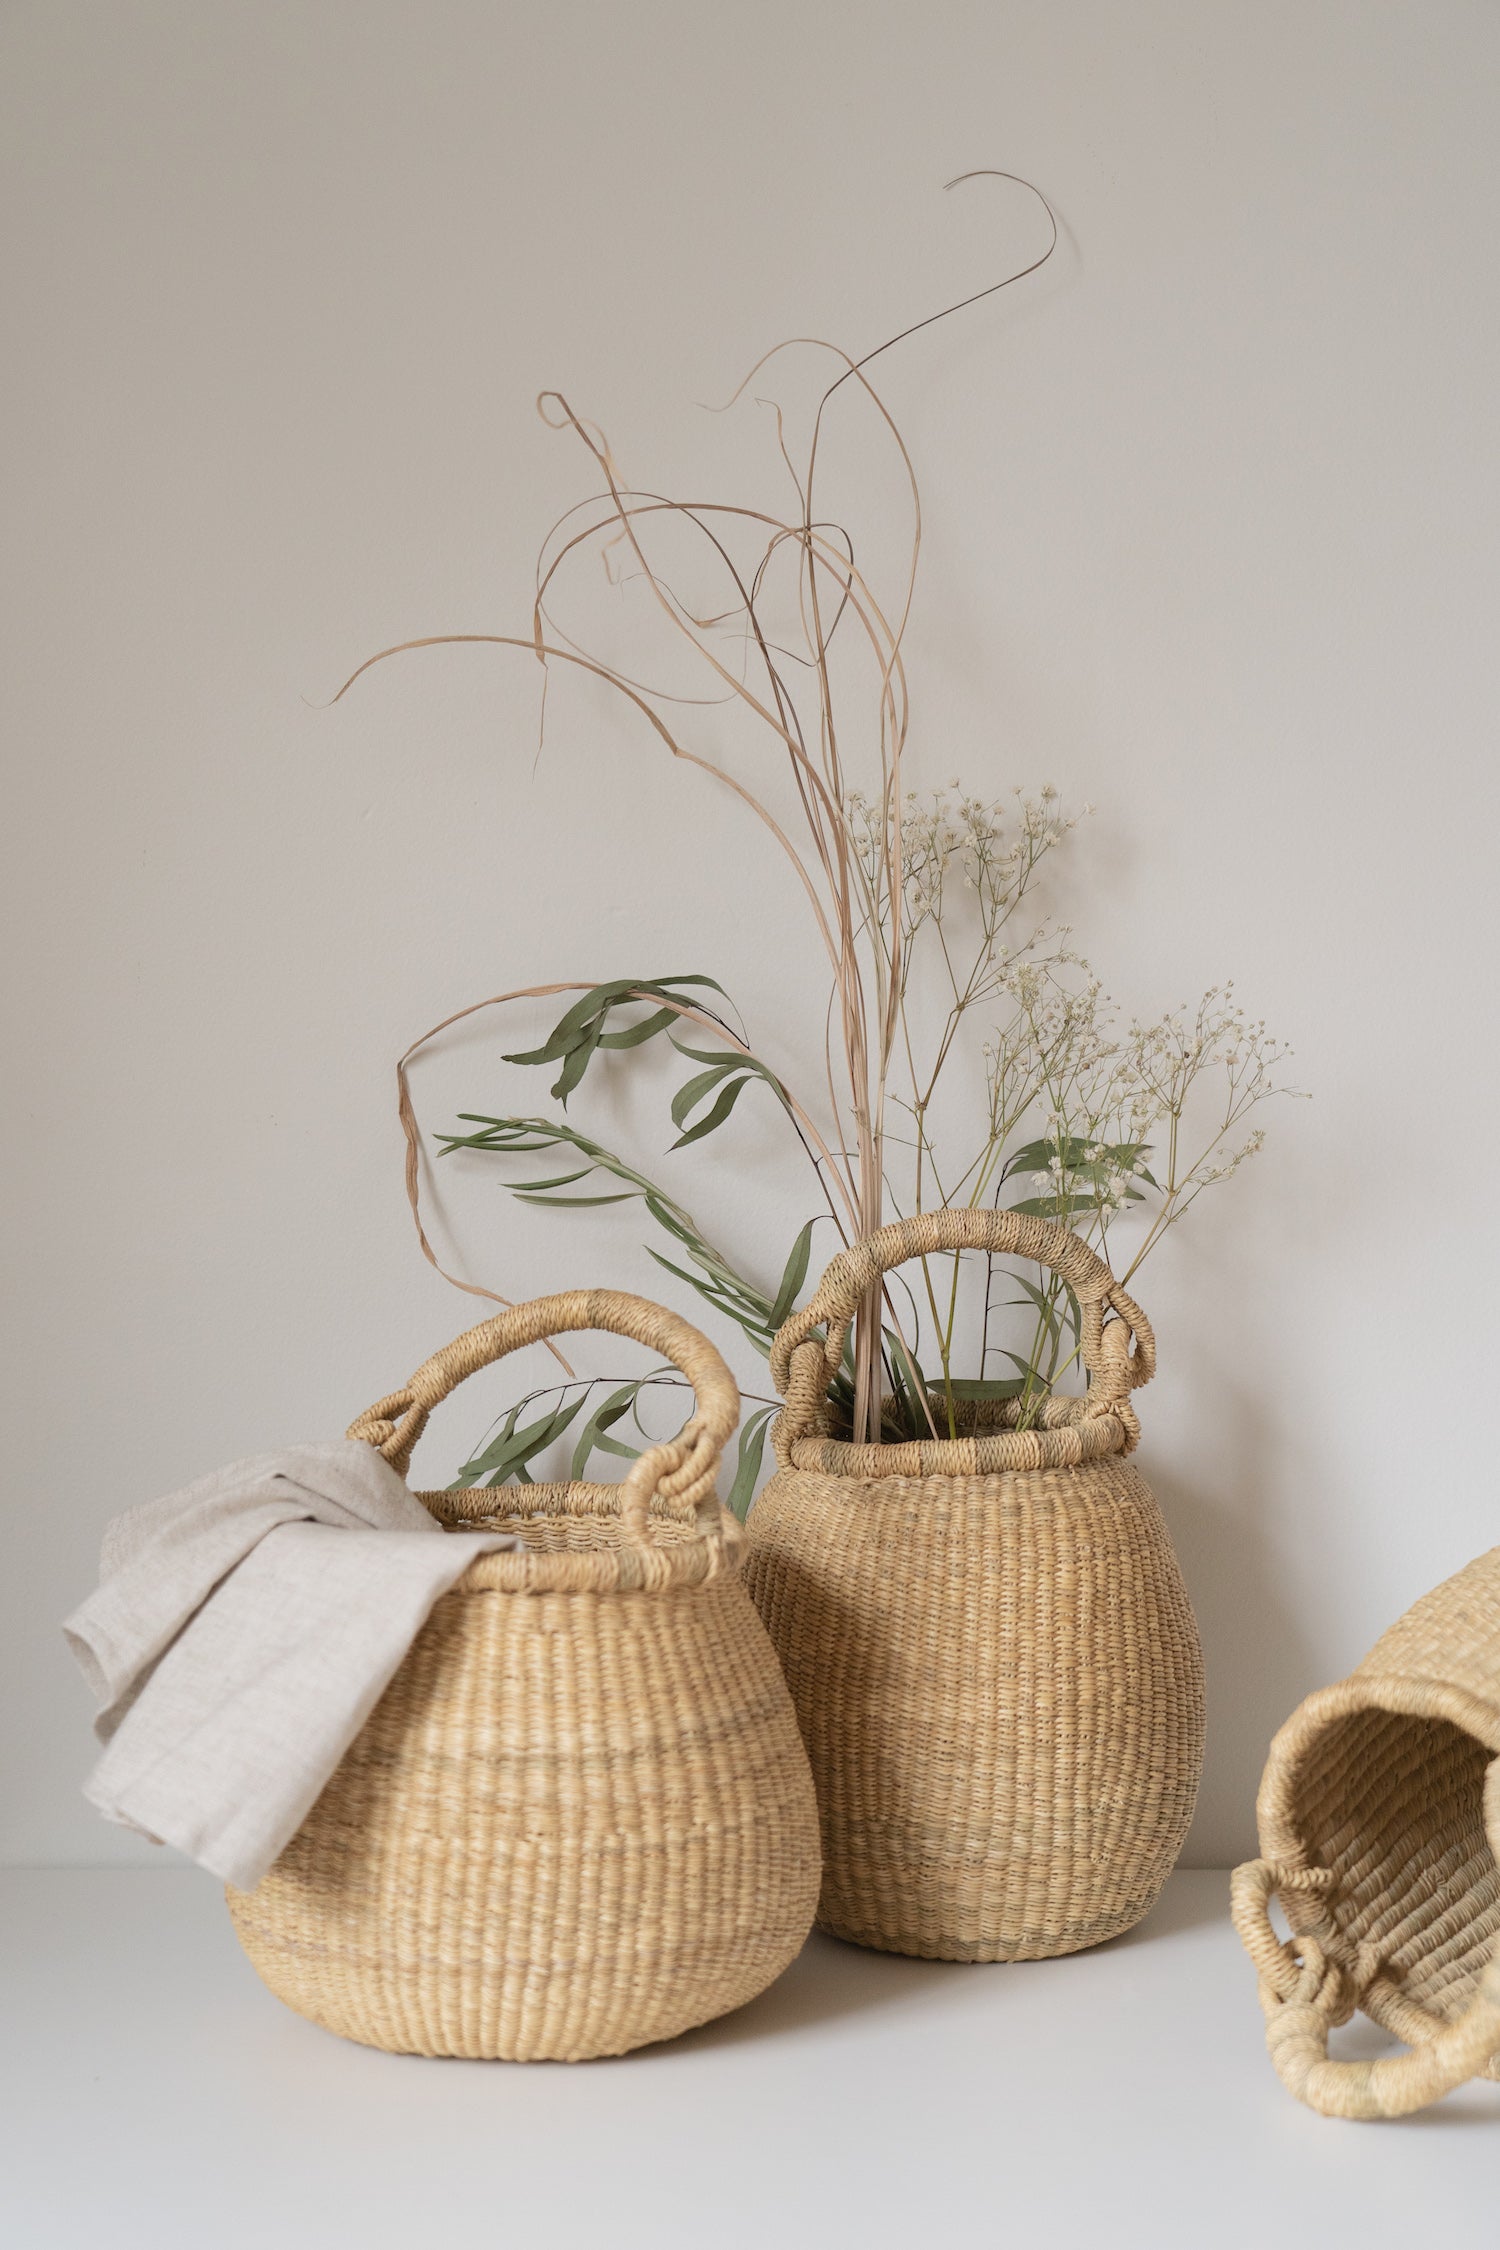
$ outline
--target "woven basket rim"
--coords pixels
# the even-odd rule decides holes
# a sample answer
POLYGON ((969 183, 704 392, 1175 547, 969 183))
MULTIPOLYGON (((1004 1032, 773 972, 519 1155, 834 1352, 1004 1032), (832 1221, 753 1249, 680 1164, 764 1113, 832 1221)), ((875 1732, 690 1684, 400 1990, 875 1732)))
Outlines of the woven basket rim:
MULTIPOLYGON (((1360 1669, 1342 1681, 1312 1692, 1293 1712, 1272 1741, 1256 1807, 1263 1855, 1284 1864, 1301 1865, 1307 1846, 1292 1824, 1289 1805, 1300 1769, 1331 1727, 1364 1711, 1376 1710, 1395 1716, 1443 1720, 1469 1736, 1495 1757, 1500 1757, 1500 1708, 1467 1690, 1419 1675, 1360 1669)), ((1485 1826, 1488 1845, 1500 1866, 1500 1821, 1500 1817, 1485 1826)))
MULTIPOLYGON (((652 1524, 671 1525, 679 1535, 668 1542, 621 1540, 559 1552, 504 1553, 479 1556, 451 1590, 456 1593, 651 1592, 678 1585, 700 1585, 737 1566, 744 1537, 742 1525, 714 1498, 689 1515, 658 1498, 651 1506, 652 1524)), ((571 1481, 417 1492, 413 1494, 447 1530, 567 1517, 577 1522, 621 1523, 621 1485, 571 1481)))
POLYGON ((825 1435, 793 1435, 782 1456, 788 1466, 814 1474, 864 1481, 898 1478, 1000 1476, 1079 1467, 1125 1455, 1132 1450, 1132 1433, 1117 1413, 1088 1415, 1086 1398, 1049 1400, 1045 1425, 1024 1431, 994 1430, 957 1437, 859 1444, 825 1435))

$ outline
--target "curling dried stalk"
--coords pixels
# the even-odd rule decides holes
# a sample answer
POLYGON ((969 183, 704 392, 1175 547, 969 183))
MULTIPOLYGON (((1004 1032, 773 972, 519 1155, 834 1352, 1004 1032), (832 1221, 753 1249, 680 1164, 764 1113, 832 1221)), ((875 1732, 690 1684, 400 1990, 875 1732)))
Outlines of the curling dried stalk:
MULTIPOLYGON (((574 664, 610 683, 647 718, 673 755, 717 776, 764 825, 797 874, 826 958, 838 1041, 825 1078, 829 1132, 804 1134, 834 1223, 845 1241, 871 1231, 887 1216, 885 1136, 892 1067, 904 1042, 904 932, 898 903, 905 897, 903 758, 908 740, 909 704, 902 649, 921 544, 920 496, 909 451, 866 371, 873 360, 914 332, 1035 272, 1056 249, 1057 225, 1044 197, 1021 181, 1041 203, 1051 227, 1047 247, 1020 270, 905 330, 857 360, 819 339, 795 340, 834 357, 841 371, 820 397, 804 457, 795 461, 778 411, 778 439, 797 505, 783 515, 725 503, 688 504, 631 489, 602 434, 558 392, 544 393, 538 407, 551 426, 572 432, 591 458, 603 488, 555 525, 540 556, 530 644, 540 664, 574 664), (572 640, 552 616, 561 572, 586 552, 618 558, 621 549, 674 635, 690 648, 724 698, 736 700, 766 731, 767 747, 789 768, 803 833, 795 838, 757 792, 687 743, 672 708, 687 699, 654 690, 572 640), (909 558, 893 605, 883 605, 857 564, 849 535, 819 515, 817 479, 825 413, 845 383, 855 383, 875 410, 903 469, 913 508, 909 558), (651 534, 663 514, 691 527, 716 569, 723 596, 705 612, 679 602, 653 558, 651 534), (787 556, 793 561, 799 646, 789 646, 767 619, 768 594, 787 556), (833 652, 838 635, 858 644, 865 679, 853 692, 836 679, 833 652), (746 661, 726 664, 714 643, 736 634, 746 661), (856 851, 850 821, 857 800, 866 848, 856 851), (754 541, 747 563, 740 559, 747 529, 754 541)), ((853 1424, 856 1435, 873 1435, 878 1424, 882 1318, 878 1294, 855 1321, 853 1424)), ((523 646, 514 636, 463 634, 400 644, 404 650, 462 639, 523 646)), ((729 403, 735 403, 789 343, 758 361, 729 403)))
MULTIPOLYGON (((921 797, 905 781, 911 713, 903 650, 921 546, 921 503, 911 455, 868 370, 893 344, 1038 270, 1058 241, 1051 208, 1033 188, 1051 229, 1046 247, 1025 266, 856 359, 814 338, 780 345, 758 362, 727 404, 733 406, 793 350, 831 356, 838 372, 820 393, 800 449, 781 405, 769 400, 788 506, 676 499, 632 486, 602 432, 556 390, 538 401, 543 418, 582 449, 595 486, 543 540, 529 635, 442 635, 401 644, 403 650, 470 640, 529 650, 541 666, 577 669, 608 684, 671 754, 729 790, 795 872, 828 975, 828 1032, 819 1084, 794 1087, 756 1054, 722 990, 707 976, 624 978, 499 995, 476 1006, 576 992, 544 1044, 506 1059, 556 1069, 557 1116, 466 1117, 444 1144, 514 1158, 560 1155, 569 1168, 510 1180, 522 1199, 570 1207, 638 1200, 671 1248, 651 1255, 763 1351, 803 1285, 815 1221, 800 1227, 774 1291, 741 1273, 681 1203, 566 1117, 567 1102, 599 1057, 665 1039, 695 1068, 671 1102, 680 1147, 722 1129, 749 1087, 777 1103, 811 1164, 825 1217, 843 1243, 935 1204, 999 1202, 1031 1181, 1017 1208, 1042 1211, 1102 1241, 1115 1217, 1151 1194, 1158 1200, 1141 1256, 1181 1211, 1258 1144, 1228 1145, 1245 1110, 1274 1090, 1281 1051, 1214 994, 1197 1020, 1117 1033, 1098 982, 1056 936, 1016 921, 1039 866, 1074 826, 1050 789, 997 805, 950 786, 921 797), (882 593, 848 529, 824 512, 819 478, 832 408, 863 400, 909 503, 909 531, 882 593), (949 1163, 935 1128, 939 1085, 976 1013, 993 1027, 981 1053, 989 1103, 976 1150, 949 1163), (581 565, 615 585, 630 585, 656 639, 623 664, 569 619, 581 565), (752 746, 746 780, 705 747, 694 720, 706 705, 738 717, 752 746), (1183 1136, 1194 1090, 1228 1070, 1227 1120, 1190 1159, 1183 1136), (1158 1126, 1171 1142, 1162 1183, 1145 1166, 1158 1126), (685 657, 686 685, 646 675, 685 657)), ((893 1301, 889 1279, 861 1306, 837 1400, 854 1439, 954 1427, 963 1401, 1017 1399, 1022 1422, 1076 1360, 1076 1311, 1055 1279, 1019 1283, 1035 1323, 1028 1355, 990 1342, 991 1288, 987 1283, 977 1380, 954 1375, 958 1274, 929 1259, 920 1270, 924 1300, 893 1301), (1017 1371, 991 1378, 992 1349, 1017 1371)), ((469 1470, 514 1474, 582 1409, 565 1387, 535 1424, 511 1424, 469 1470)), ((626 1450, 612 1431, 655 1379, 615 1389, 586 1425, 580 1449, 626 1450)), ((399 1067, 409 1192, 424 1252, 437 1264, 418 1214, 419 1141, 406 1079, 412 1048, 399 1067)), ((771 1401, 749 1420, 735 1491, 747 1502, 771 1401)))

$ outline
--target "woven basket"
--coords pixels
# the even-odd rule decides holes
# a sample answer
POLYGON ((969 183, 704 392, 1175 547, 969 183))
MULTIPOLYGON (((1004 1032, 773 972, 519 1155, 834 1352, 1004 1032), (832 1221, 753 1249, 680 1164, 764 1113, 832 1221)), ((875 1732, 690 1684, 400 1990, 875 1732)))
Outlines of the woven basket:
POLYGON ((694 1386, 697 1410, 677 1440, 648 1450, 619 1487, 575 1483, 419 1494, 444 1525, 516 1532, 525 1551, 482 1556, 437 1604, 388 1689, 294 1840, 253 1892, 227 1894, 240 1941, 266 1984, 292 2007, 342 2035, 393 2051, 485 2058, 576 2060, 622 2052, 694 2027, 753 1998, 792 1961, 809 1931, 819 1881, 813 1784, 783 1679, 736 1567, 743 1533, 714 1497, 719 1454, 739 1415, 736 1388, 716 1350, 686 1323, 636 1297, 605 1291, 559 1295, 507 1311, 463 1335, 352 1426, 402 1472, 431 1410, 465 1375, 538 1338, 592 1328, 634 1338, 673 1362, 694 1386))
POLYGON ((964 1961, 1020 1960, 1073 1952, 1124 1931, 1149 1910, 1175 1860, 1191 1817, 1203 1752, 1203 1685, 1197 1630, 1162 1518, 1147 1486, 1125 1458, 1139 1437, 1130 1394, 1155 1368, 1151 1327, 1096 1255, 1065 1230, 1017 1215, 952 1209, 889 1226, 834 1260, 810 1304, 782 1328, 772 1352, 773 1378, 787 1403, 773 1433, 779 1468, 750 1516, 747 1582, 783 1663, 817 1781, 826 1869, 817 1918, 833 1934, 886 1951, 964 1961), (955 1439, 858 1446, 833 1439, 827 1396, 856 1306, 883 1274, 911 1257, 969 1248, 1041 1260, 1066 1279, 1080 1304, 1087 1397, 1047 1401, 1041 1428, 998 1427, 955 1439))
POLYGON ((1500 1554, 1497 1547, 1413 1605, 1346 1681, 1309 1696, 1275 1737, 1257 1804, 1262 1858, 1237 1869, 1232 1885, 1235 1923, 1258 1970, 1270 2053, 1287 2088, 1325 2116, 1388 2118, 1420 2109, 1475 2075, 1500 2076, 1500 1554), (1409 2046, 1409 2052, 1366 2060, 1330 2060, 1328 2033, 1358 2008, 1409 2046), (1279 1892, 1294 1938, 1278 1941, 1266 1912, 1271 1894, 1279 1892))

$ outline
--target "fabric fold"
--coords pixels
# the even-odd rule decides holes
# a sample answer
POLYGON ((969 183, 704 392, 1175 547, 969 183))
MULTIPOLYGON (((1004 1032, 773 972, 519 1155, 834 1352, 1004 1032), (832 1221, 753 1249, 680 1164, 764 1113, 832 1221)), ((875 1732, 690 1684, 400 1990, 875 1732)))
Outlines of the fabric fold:
POLYGON ((107 1746, 84 1791, 103 1816, 176 1847, 238 1890, 253 1888, 296 1832, 398 1667, 433 1606, 478 1555, 519 1546, 508 1533, 446 1533, 373 1447, 348 1440, 285 1450, 241 1461, 113 1519, 103 1540, 100 1586, 62 1628, 98 1703, 95 1731, 107 1746))

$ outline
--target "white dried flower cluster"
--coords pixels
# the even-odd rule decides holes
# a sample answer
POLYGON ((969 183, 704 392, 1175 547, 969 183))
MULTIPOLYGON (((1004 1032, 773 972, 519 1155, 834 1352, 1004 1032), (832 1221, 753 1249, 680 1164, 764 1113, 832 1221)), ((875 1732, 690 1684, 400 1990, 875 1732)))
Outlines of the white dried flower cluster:
POLYGON ((1156 1200, 1139 1260, 1205 1188, 1231 1178, 1265 1143, 1261 1127, 1240 1133, 1249 1111, 1276 1092, 1289 1051, 1234 1002, 1232 984, 1210 989, 1192 1011, 1185 1005, 1150 1023, 1135 1021, 1122 1031, 1098 978, 1075 955, 1060 953, 1047 962, 1019 964, 1002 981, 1015 1006, 1010 1023, 984 1045, 993 1135, 997 1143, 1039 1139, 1051 1152, 1044 1163, 1028 1166, 1035 1196, 1056 1202, 1056 1215, 1084 1233, 1100 1235, 1127 1205, 1156 1200), (1162 1149, 1156 1173, 1148 1159, 1162 1149))
POLYGON ((900 819, 887 822, 885 807, 854 791, 844 800, 848 834, 873 896, 887 913, 893 861, 899 852, 904 940, 908 945, 925 922, 941 918, 949 893, 957 889, 973 894, 986 938, 992 940, 1023 894, 1040 860, 1075 828, 1081 815, 1063 815, 1056 788, 1048 783, 1035 796, 1016 789, 1012 805, 969 795, 956 779, 924 798, 911 791, 900 800, 900 819))
MULTIPOLYGON (((1227 984, 1152 1021, 1124 1021, 1089 963, 1068 946, 1068 928, 1008 929, 1043 859, 1079 825, 1050 786, 993 803, 950 783, 930 795, 891 800, 851 794, 843 800, 844 833, 864 887, 863 911, 884 1007, 893 1005, 906 1087, 885 1080, 884 1098, 911 1119, 910 1135, 882 1126, 882 1167, 900 1146, 910 1150, 912 1177, 889 1191, 898 1208, 921 1209, 936 1201, 1029 1209, 1057 1219, 1099 1246, 1127 1211, 1135 1218, 1129 1257, 1111 1256, 1125 1280, 1205 1189, 1231 1178, 1263 1145, 1264 1133, 1248 1114, 1280 1090, 1288 1050, 1244 1014, 1227 984), (935 1132, 937 1088, 977 1010, 993 1027, 980 1045, 989 1106, 979 1149, 966 1162, 949 1162, 935 1132), (931 1006, 932 986, 922 962, 934 968, 947 1003, 931 1006)), ((979 1362, 993 1349, 1026 1373, 1023 1418, 1077 1359, 1067 1345, 1067 1294, 1061 1283, 1027 1290, 1037 1316, 1028 1358, 990 1344, 988 1301, 979 1362)), ((952 1350, 952 1303, 936 1339, 945 1370, 952 1350)))

